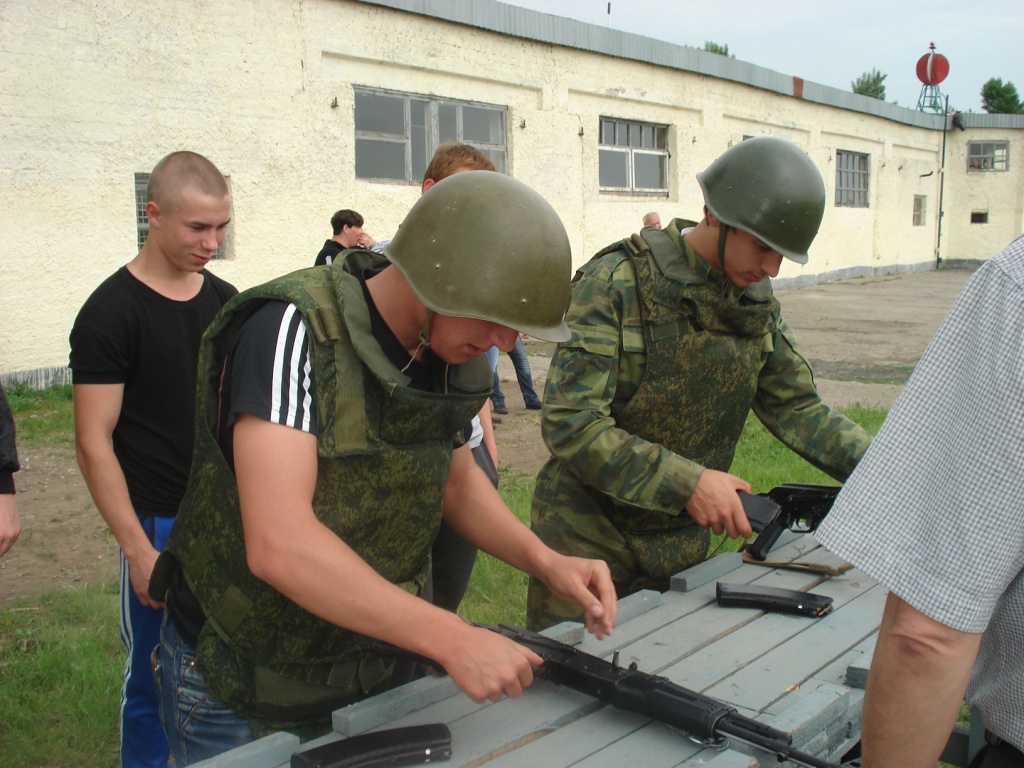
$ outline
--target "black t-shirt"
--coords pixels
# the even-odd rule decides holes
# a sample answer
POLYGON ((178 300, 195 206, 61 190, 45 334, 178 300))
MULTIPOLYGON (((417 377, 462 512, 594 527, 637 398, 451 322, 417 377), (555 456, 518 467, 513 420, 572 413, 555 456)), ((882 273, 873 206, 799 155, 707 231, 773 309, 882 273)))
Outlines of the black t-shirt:
POLYGON ((345 249, 343 245, 332 239, 328 239, 325 243, 323 247, 315 259, 314 266, 320 266, 332 264, 335 257, 345 249))
POLYGON ((192 458, 195 411, 196 370, 201 336, 224 303, 237 292, 230 284, 203 270, 203 287, 191 300, 174 301, 151 289, 122 267, 94 291, 80 310, 70 334, 70 363, 74 384, 124 384, 122 408, 113 433, 114 452, 125 475, 131 502, 139 515, 174 516, 184 493, 192 458))

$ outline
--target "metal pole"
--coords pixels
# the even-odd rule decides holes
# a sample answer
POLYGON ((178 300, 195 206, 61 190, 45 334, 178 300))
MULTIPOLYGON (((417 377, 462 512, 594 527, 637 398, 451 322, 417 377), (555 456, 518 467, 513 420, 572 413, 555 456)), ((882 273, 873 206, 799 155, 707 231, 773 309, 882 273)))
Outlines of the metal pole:
POLYGON ((949 108, 948 107, 949 98, 947 94, 945 100, 943 134, 941 154, 940 175, 940 184, 937 217, 937 235, 935 253, 936 270, 941 266, 942 259, 940 253, 942 225, 942 220, 944 216, 943 204, 944 190, 946 148, 947 136, 950 126, 949 108))

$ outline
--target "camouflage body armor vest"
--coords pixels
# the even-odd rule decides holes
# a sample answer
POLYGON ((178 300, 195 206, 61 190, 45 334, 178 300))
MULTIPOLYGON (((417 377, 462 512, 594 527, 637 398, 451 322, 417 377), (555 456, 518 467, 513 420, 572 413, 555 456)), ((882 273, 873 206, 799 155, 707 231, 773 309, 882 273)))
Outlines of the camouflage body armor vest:
MULTIPOLYGON (((758 375, 768 355, 780 310, 768 283, 758 284, 738 298, 722 293, 722 287, 697 274, 672 238, 661 230, 648 229, 597 254, 596 258, 618 251, 634 265, 646 353, 645 375, 632 399, 611 409, 617 427, 709 468, 728 471, 757 387, 758 375)), ((538 487, 550 483, 544 500, 557 508, 555 515, 572 520, 573 536, 600 543, 601 556, 607 558, 622 595, 645 588, 667 589, 669 576, 706 559, 710 534, 696 525, 683 508, 677 516, 624 504, 580 482, 574 473, 548 462, 539 473, 538 487)))
POLYGON ((388 263, 380 255, 352 250, 339 265, 301 270, 240 294, 228 304, 205 335, 199 361, 199 407, 194 458, 188 488, 168 545, 207 616, 195 650, 206 681, 219 699, 241 713, 276 728, 311 719, 328 720, 332 710, 387 688, 393 663, 369 652, 376 641, 315 617, 251 574, 247 568, 236 481, 217 443, 218 387, 225 358, 242 323, 267 300, 287 301, 297 306, 306 325, 320 426, 317 480, 312 506, 317 517, 383 577, 411 593, 420 594, 425 584, 431 547, 442 515, 442 499, 455 437, 484 404, 492 381, 490 367, 482 356, 455 367, 435 363, 436 379, 432 393, 407 388, 408 379, 389 362, 371 335, 370 319, 359 281, 346 270, 388 263))

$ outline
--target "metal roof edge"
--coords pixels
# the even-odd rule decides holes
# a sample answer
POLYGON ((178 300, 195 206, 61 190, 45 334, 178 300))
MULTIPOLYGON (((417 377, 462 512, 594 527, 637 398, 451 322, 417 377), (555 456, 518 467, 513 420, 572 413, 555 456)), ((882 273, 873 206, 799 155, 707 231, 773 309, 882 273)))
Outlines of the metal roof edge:
MULTIPOLYGON (((752 63, 687 46, 679 45, 628 32, 624 32, 491 0, 356 0, 362 3, 406 12, 542 43, 582 50, 722 79, 827 106, 871 115, 884 119, 926 129, 941 130, 948 124, 943 115, 924 112, 784 74, 752 63)), ((1022 118, 1020 124, 992 127, 1024 127, 1024 116, 985 116, 1022 118)), ((966 112, 965 117, 983 117, 966 112)))

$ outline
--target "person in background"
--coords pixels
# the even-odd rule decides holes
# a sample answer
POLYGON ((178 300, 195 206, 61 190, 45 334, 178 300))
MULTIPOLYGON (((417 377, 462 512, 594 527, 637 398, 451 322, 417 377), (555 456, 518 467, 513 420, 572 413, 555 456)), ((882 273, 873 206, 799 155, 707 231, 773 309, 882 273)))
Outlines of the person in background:
POLYGON ((226 179, 211 161, 195 152, 181 151, 167 155, 153 169, 147 188, 148 237, 138 254, 99 286, 81 307, 70 334, 76 448, 78 463, 95 504, 120 547, 121 636, 127 651, 120 716, 122 766, 168 766, 168 745, 160 719, 150 657, 158 642, 164 606, 147 593, 153 566, 171 531, 185 488, 192 459, 198 350, 202 334, 224 303, 237 291, 205 269, 224 239, 231 216, 231 199, 226 179))
POLYGON ((661 220, 659 214, 656 212, 650 212, 645 214, 642 221, 642 225, 644 228, 651 227, 658 229, 662 228, 661 220))
POLYGON ((364 219, 358 212, 348 209, 338 210, 331 218, 332 237, 325 242, 323 247, 314 260, 314 266, 330 265, 336 256, 345 250, 358 247, 369 249, 373 248, 376 244, 373 238, 363 230, 364 219))
MULTIPOLYGON (((803 265, 825 210, 825 187, 820 173, 806 153, 784 140, 762 137, 735 144, 696 177, 706 201, 700 222, 675 219, 664 229, 648 228, 603 250, 578 271, 567 319, 573 337, 556 347, 549 370, 542 414, 542 435, 552 455, 538 473, 532 508, 532 528, 543 541, 559 552, 608 561, 620 596, 644 589, 667 590, 670 576, 707 558, 711 532, 742 538, 752 534, 737 491, 751 492, 750 483, 728 471, 750 409, 776 438, 814 465, 841 481, 851 472, 870 441, 868 433, 821 401, 810 369, 770 287, 784 258, 803 265)), ((534 629, 577 618, 578 609, 554 596, 542 583, 530 581, 527 619, 534 629)))
MULTIPOLYGON (((457 612, 469 583, 477 554, 477 548, 465 540, 443 519, 431 551, 431 580, 427 595, 434 604, 452 612, 457 612)), ((467 171, 484 171, 497 172, 496 166, 483 152, 468 144, 451 141, 439 145, 425 170, 420 193, 425 194, 437 183, 455 174, 467 171)), ((499 482, 497 469, 499 460, 490 406, 486 404, 472 420, 469 445, 475 460, 496 489, 499 482)), ((489 365, 491 349, 497 356, 497 348, 492 346, 487 355, 489 365)), ((391 240, 381 243, 385 248, 391 240)))
POLYGON ((867 453, 845 485, 816 535, 820 542, 889 589, 865 692, 862 740, 864 768, 933 768, 945 747, 965 696, 984 719, 986 744, 971 763, 971 768, 1018 768, 1024 765, 1024 516, 1021 512, 1020 481, 1024 473, 1024 239, 1020 237, 973 274, 923 355, 867 453))
POLYGON ((15 425, 11 409, 1 385, 0 386, 0 558, 10 550, 22 532, 22 526, 15 497, 15 485, 13 476, 20 468, 15 441, 15 425))
MULTIPOLYGON (((508 353, 513 366, 526 409, 531 410, 541 410, 541 400, 534 388, 531 368, 521 335, 508 353)), ((493 390, 491 396, 491 401, 495 413, 504 415, 509 413, 506 403, 505 396, 500 387, 500 381, 497 370, 497 355, 495 352, 493 390)))

